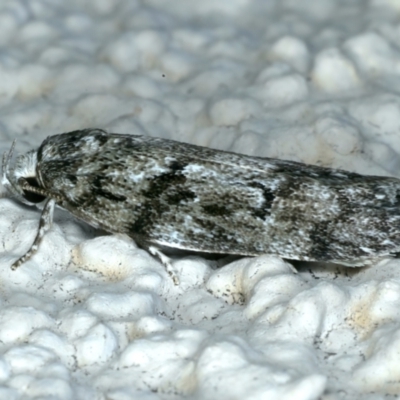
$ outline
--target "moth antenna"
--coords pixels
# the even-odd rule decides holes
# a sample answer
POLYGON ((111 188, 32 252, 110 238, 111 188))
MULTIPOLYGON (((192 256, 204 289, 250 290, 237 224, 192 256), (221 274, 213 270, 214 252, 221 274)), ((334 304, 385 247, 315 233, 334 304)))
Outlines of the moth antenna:
POLYGON ((46 232, 49 231, 52 225, 54 211, 55 201, 54 199, 47 199, 45 204, 40 218, 39 227, 35 238, 33 243, 27 252, 21 257, 14 262, 11 267, 12 270, 16 270, 20 265, 27 261, 31 259, 34 254, 36 253, 43 238, 46 232))
POLYGON ((5 189, 10 189, 13 195, 18 197, 19 196, 19 192, 17 188, 16 189, 16 184, 15 180, 11 177, 10 172, 11 168, 10 166, 12 157, 16 143, 16 139, 14 139, 9 150, 3 153, 2 162, 2 184, 7 188, 5 189))
POLYGON ((8 152, 5 152, 3 155, 3 161, 2 166, 3 172, 5 169, 7 174, 9 170, 9 166, 12 155, 13 154, 16 143, 16 139, 14 139, 8 152))
POLYGON ((56 195, 54 195, 50 193, 45 189, 39 187, 31 186, 24 178, 20 178, 19 182, 20 182, 22 189, 26 191, 40 195, 47 198, 51 198, 57 201, 61 201, 63 199, 62 198, 56 195))

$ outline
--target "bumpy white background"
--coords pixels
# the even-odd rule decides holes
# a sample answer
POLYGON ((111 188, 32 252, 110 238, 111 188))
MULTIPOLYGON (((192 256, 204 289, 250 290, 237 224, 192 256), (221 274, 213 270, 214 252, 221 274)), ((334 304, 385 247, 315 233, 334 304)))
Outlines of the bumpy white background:
MULTIPOLYGON (((19 153, 38 146, 47 135, 94 126, 116 132, 158 136, 248 154, 281 158, 346 169, 366 174, 400 176, 400 2, 395 0, 346 1, 334 0, 168 0, 0 0, 0 150, 6 150, 15 137, 19 153)), ((300 265, 296 275, 287 263, 273 256, 243 259, 215 271, 212 262, 197 258, 178 258, 173 263, 181 278, 180 287, 174 287, 161 264, 125 237, 102 235, 58 209, 55 224, 33 259, 12 273, 8 266, 30 246, 38 227, 39 211, 5 198, 0 200, 0 399, 184 399, 365 399, 393 399, 400 394, 400 261, 385 261, 366 269, 340 269, 322 265, 300 265)))

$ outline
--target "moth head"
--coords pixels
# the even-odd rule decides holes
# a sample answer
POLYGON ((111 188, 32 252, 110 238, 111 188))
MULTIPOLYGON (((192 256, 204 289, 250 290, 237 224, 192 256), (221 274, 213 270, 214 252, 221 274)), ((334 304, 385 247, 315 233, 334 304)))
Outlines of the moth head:
POLYGON ((31 205, 39 203, 46 199, 46 195, 45 191, 40 185, 37 176, 37 150, 32 150, 17 157, 14 166, 11 165, 12 159, 12 155, 15 145, 15 141, 14 141, 9 151, 3 154, 2 171, 2 183, 9 193, 25 204, 31 205))

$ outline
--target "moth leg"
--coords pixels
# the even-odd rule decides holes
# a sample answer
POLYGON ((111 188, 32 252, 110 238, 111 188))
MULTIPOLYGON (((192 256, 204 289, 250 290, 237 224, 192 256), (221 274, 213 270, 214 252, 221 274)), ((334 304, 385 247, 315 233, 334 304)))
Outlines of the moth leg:
POLYGON ((153 246, 149 246, 148 249, 149 253, 158 258, 164 266, 168 274, 169 274, 173 281, 175 285, 179 285, 179 279, 174 270, 171 263, 171 259, 161 252, 157 247, 153 246))
POLYGON ((12 264, 11 269, 15 270, 21 265, 27 261, 36 253, 41 242, 43 238, 47 231, 51 228, 52 224, 54 211, 55 201, 54 199, 47 199, 44 205, 40 219, 38 230, 34 242, 30 248, 25 254, 12 264))
POLYGON ((295 267, 294 265, 289 262, 287 262, 288 265, 290 270, 295 274, 299 273, 298 272, 298 271, 295 267))

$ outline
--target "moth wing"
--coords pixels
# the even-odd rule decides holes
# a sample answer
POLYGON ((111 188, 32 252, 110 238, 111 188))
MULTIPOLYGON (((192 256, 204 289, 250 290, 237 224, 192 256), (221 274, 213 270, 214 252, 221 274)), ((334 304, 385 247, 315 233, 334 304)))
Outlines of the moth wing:
POLYGON ((62 144, 49 141, 44 149, 40 167, 43 178, 56 194, 64 200, 59 204, 90 224, 112 232, 124 232, 139 242, 204 252, 249 255, 274 254, 290 259, 323 261, 364 259, 399 251, 399 181, 392 178, 366 177, 352 173, 289 162, 246 156, 160 139, 127 135, 86 135, 80 136, 80 143, 71 144, 67 139, 62 144))

